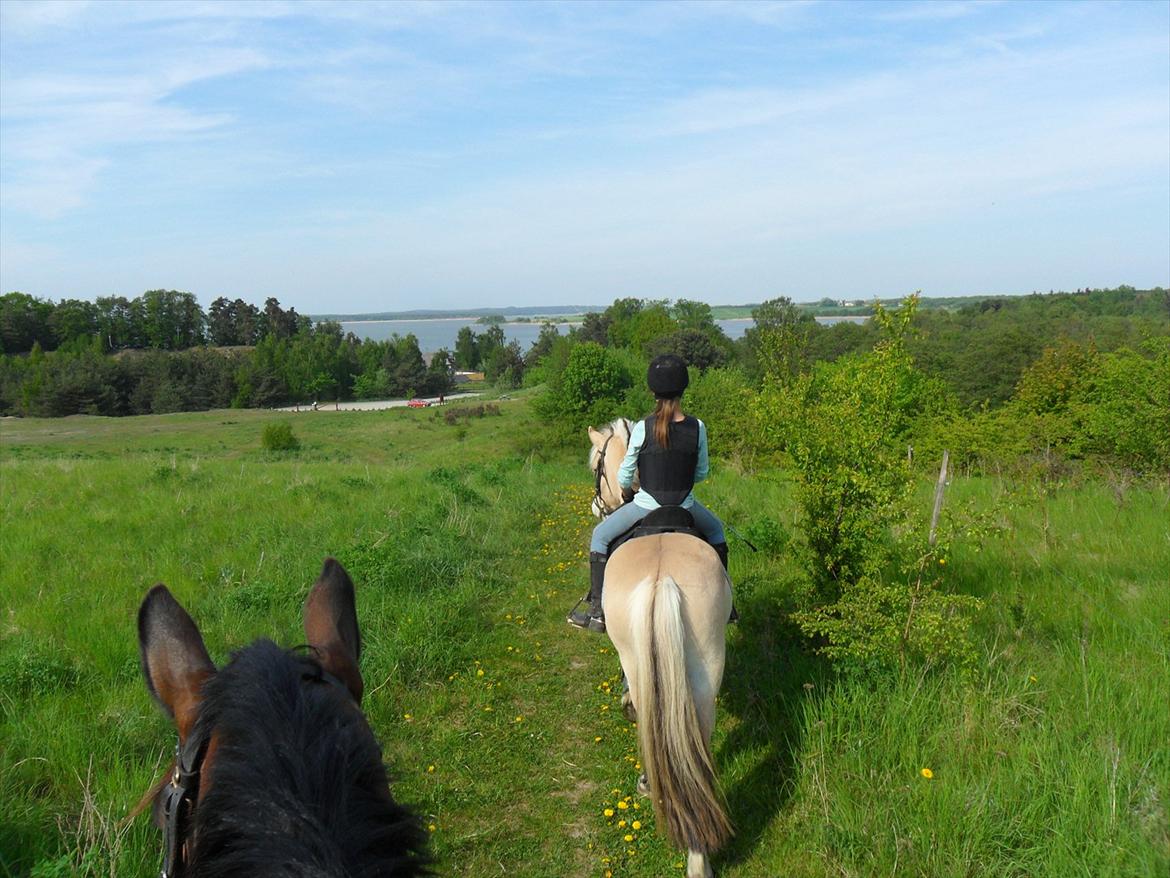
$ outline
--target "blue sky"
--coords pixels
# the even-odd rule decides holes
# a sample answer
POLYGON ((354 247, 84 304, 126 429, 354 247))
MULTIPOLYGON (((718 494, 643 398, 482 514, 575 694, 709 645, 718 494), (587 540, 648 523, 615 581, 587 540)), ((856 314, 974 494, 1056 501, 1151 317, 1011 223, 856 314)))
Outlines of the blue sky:
POLYGON ((132 295, 157 287, 191 290, 206 304, 221 294, 259 302, 271 295, 306 312, 533 304, 604 303, 623 295, 748 302, 786 294, 795 298, 945 295, 1170 283, 1170 3, 878 2, 538 4, 13 2, 0 5, 0 288, 51 298, 132 295))

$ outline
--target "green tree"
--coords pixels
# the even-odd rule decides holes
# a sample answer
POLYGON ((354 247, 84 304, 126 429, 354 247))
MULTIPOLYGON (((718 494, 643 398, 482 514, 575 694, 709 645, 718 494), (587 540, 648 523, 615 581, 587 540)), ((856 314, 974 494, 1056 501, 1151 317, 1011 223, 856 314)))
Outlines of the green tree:
POLYGON ((49 323, 54 308, 51 303, 20 292, 13 292, 0 296, 0 353, 20 353, 30 351, 35 343, 39 343, 42 349, 52 350, 55 346, 55 339, 49 323))
POLYGON ((810 337, 816 324, 814 317, 798 308, 788 297, 780 297, 766 301, 752 311, 754 326, 745 332, 745 344, 750 352, 753 363, 763 377, 782 382, 787 382, 799 374, 803 366, 810 337))
POLYGON ((475 333, 468 325, 460 328, 456 340, 454 357, 457 368, 466 371, 474 371, 480 363, 480 353, 475 333))
POLYGON ((707 303, 684 299, 677 299, 670 309, 670 314, 682 329, 687 330, 707 331, 715 327, 711 307, 707 303))

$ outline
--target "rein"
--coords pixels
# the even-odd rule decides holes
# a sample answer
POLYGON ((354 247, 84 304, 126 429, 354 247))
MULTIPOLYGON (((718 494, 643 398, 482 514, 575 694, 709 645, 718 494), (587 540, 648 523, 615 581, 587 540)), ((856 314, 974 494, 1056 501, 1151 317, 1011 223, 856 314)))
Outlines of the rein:
MULTIPOLYGON (((606 478, 605 458, 609 443, 616 435, 616 431, 612 431, 606 439, 599 453, 597 466, 595 470, 595 490, 594 503, 604 518, 616 511, 622 504, 612 507, 602 498, 601 488, 606 478)), ((625 424, 627 448, 632 435, 628 422, 623 418, 621 423, 625 424)))
MULTIPOLYGON (((185 744, 177 741, 175 749, 175 765, 169 781, 161 792, 164 845, 164 856, 159 878, 181 878, 189 864, 189 827, 198 797, 202 771, 210 740, 210 731, 197 721, 185 744)), ((352 698, 347 687, 337 677, 314 664, 313 671, 302 674, 302 682, 330 684, 339 688, 352 698)))

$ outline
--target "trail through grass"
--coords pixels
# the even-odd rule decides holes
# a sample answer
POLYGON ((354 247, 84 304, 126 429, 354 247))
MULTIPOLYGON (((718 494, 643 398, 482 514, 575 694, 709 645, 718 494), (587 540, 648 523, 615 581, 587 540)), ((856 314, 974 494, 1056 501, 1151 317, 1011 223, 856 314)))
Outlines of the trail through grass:
MULTIPOLYGON (((395 795, 424 813, 443 874, 543 876, 680 875, 682 858, 656 835, 652 809, 633 792, 639 768, 632 730, 619 714, 619 666, 607 640, 566 627, 563 615, 585 587, 590 482, 581 450, 541 459, 519 455, 514 439, 535 428, 522 401, 453 427, 429 411, 280 414, 231 411, 111 420, 4 421, 0 428, 0 614, 0 871, 14 875, 151 875, 158 866, 160 839, 145 817, 125 827, 120 820, 154 779, 173 744, 170 726, 150 701, 139 676, 134 623, 138 601, 153 582, 166 581, 196 618, 217 661, 258 636, 300 643, 300 604, 325 555, 337 555, 355 578, 364 642, 365 706, 397 779, 395 795), (263 425, 288 420, 302 446, 296 453, 270 454, 259 448, 263 425)), ((959 545, 951 561, 954 586, 988 601, 979 623, 984 662, 974 675, 913 674, 875 686, 838 679, 799 642, 791 626, 794 516, 790 486, 782 473, 744 474, 724 463, 700 493, 762 551, 732 543, 732 571, 743 622, 733 629, 714 747, 737 835, 716 862, 721 875, 1165 875, 1168 869, 1170 617, 1167 493, 1164 488, 1073 486, 1003 507, 1004 535, 982 546, 959 545)), ((989 507, 1010 486, 975 479, 954 484, 952 499, 989 507)))

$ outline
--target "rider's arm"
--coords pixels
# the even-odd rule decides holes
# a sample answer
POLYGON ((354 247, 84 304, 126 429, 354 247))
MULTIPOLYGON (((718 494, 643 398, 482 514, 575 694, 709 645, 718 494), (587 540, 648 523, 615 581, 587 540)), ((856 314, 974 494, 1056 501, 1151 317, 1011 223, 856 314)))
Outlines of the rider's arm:
POLYGON ((638 456, 645 441, 645 427, 643 421, 639 421, 632 428, 628 449, 619 470, 618 477, 619 487, 628 488, 632 487, 634 479, 637 473, 638 456))
POLYGON ((707 431, 704 423, 699 419, 698 457, 694 477, 694 483, 702 482, 707 476, 709 472, 709 460, 707 431))

